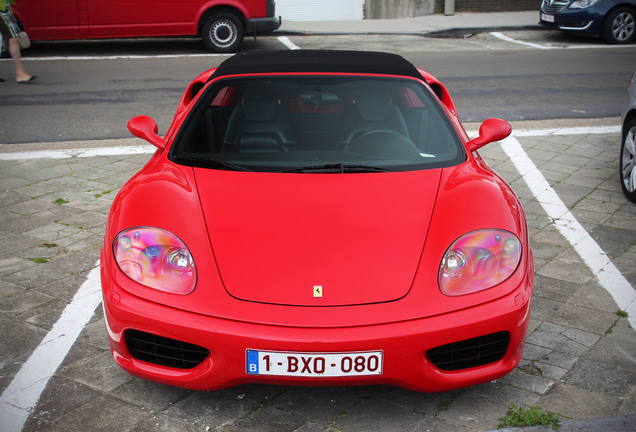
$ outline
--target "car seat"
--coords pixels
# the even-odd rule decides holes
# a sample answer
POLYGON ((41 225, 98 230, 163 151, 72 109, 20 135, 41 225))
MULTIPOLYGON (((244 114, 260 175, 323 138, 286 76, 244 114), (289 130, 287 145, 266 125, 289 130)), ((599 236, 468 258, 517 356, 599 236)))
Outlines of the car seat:
POLYGON ((287 151, 290 144, 295 142, 292 123, 289 114, 283 107, 280 99, 271 91, 255 88, 250 88, 245 91, 242 98, 242 103, 236 107, 229 119, 224 138, 224 151, 235 152, 262 152, 287 151))
POLYGON ((346 144, 350 144, 355 138, 365 133, 373 131, 386 131, 395 132, 405 137, 409 137, 407 126, 403 116, 397 107, 393 104, 391 96, 389 92, 385 90, 376 88, 368 88, 358 92, 356 97, 352 100, 352 108, 346 116, 340 129, 342 132, 341 140, 346 144))

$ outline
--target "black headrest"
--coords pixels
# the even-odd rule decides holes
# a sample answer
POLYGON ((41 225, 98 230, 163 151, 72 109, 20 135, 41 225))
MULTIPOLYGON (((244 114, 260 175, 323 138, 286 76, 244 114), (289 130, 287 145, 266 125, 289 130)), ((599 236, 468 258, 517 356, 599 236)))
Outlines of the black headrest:
POLYGON ((361 93, 359 97, 356 100, 359 112, 363 120, 374 122, 384 121, 390 114, 392 106, 390 93, 384 91, 380 91, 377 89, 370 89, 361 93))
POLYGON ((247 118, 252 121, 268 121, 273 119, 276 111, 277 100, 275 96, 269 92, 261 91, 257 89, 249 89, 244 93, 242 105, 243 111, 247 118))

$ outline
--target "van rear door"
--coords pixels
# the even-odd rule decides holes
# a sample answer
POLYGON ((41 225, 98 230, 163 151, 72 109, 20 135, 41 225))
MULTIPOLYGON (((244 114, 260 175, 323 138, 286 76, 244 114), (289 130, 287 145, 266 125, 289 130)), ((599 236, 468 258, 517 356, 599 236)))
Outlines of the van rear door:
POLYGON ((80 8, 87 0, 58 0, 54 1, 46 0, 29 0, 27 1, 19 1, 13 8, 14 13, 29 35, 32 40, 74 39, 80 37, 80 8))

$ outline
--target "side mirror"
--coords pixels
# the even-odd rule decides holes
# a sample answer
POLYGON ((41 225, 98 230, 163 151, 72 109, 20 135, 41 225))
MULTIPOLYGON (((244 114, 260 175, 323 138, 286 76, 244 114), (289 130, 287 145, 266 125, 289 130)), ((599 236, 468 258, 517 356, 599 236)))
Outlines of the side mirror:
POLYGON ((471 152, 476 150, 492 142, 503 140, 511 134, 512 128, 510 124, 502 119, 494 118, 485 121, 481 124, 478 137, 472 140, 467 143, 468 147, 471 152))
POLYGON ((159 148, 162 149, 165 144, 162 137, 158 136, 158 127, 156 121, 150 117, 145 115, 140 115, 129 120, 127 126, 132 135, 145 140, 159 148))

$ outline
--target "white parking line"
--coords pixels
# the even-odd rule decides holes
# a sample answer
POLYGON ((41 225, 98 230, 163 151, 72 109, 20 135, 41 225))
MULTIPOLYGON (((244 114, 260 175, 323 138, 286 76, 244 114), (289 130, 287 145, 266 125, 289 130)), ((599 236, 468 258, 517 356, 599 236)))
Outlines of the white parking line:
MULTIPOLYGON (((78 61, 91 60, 132 60, 155 59, 189 58, 206 57, 227 57, 234 54, 198 53, 200 54, 170 54, 148 55, 125 55, 99 56, 62 56, 40 57, 26 57, 22 60, 29 61, 63 61, 74 60, 78 61)), ((278 39, 281 43, 291 50, 298 50, 301 48, 292 42, 287 36, 279 36, 278 39)), ((0 59, 0 62, 10 61, 12 59, 0 59)))
POLYGON ((629 321, 632 328, 636 328, 636 291, 615 266, 601 248, 577 220, 527 155, 516 137, 511 136, 501 142, 501 146, 525 181, 537 201, 552 220, 555 226, 563 236, 572 246, 604 289, 609 292, 620 309, 627 312, 629 321))
POLYGON ((0 418, 2 422, 0 429, 4 432, 20 432, 48 382, 64 359, 82 330, 94 313, 101 300, 101 289, 99 267, 95 267, 90 273, 70 303, 64 310, 60 318, 21 368, 0 398, 0 418))
MULTIPOLYGON (((151 154, 156 151, 156 147, 149 145, 144 145, 140 146, 123 146, 59 150, 0 153, 0 161, 32 160, 33 159, 57 159, 80 158, 102 156, 111 156, 145 154, 151 154)), ((531 136, 567 135, 620 133, 620 126, 614 126, 556 128, 544 129, 514 130, 513 135, 518 137, 531 136)), ((476 135, 476 132, 470 132, 471 136, 476 135)), ((3 146, 0 143, 0 152, 3 146)))
MULTIPOLYGON (((74 61, 107 60, 121 60, 150 59, 160 59, 183 58, 214 57, 229 56, 233 55, 231 54, 199 53, 201 54, 177 54, 155 55, 124 55, 102 56, 61 56, 39 57, 24 57, 22 61, 74 61)), ((0 62, 9 61, 12 59, 1 59, 0 62)))
MULTIPOLYGON (((216 57, 230 56, 234 54, 205 53, 195 53, 191 54, 175 54, 153 55, 122 55, 100 56, 61 56, 39 57, 26 57, 22 60, 29 61, 79 61, 102 60, 125 60, 148 59, 161 59, 184 58, 216 57)), ((296 45, 286 36, 282 36, 277 39, 290 50, 298 50, 302 49, 296 45)), ((12 59, 0 59, 0 62, 10 61, 12 59)))
POLYGON ((527 42, 514 39, 507 36, 502 33, 498 32, 491 32, 490 34, 495 37, 501 40, 526 46, 539 49, 551 49, 551 47, 538 44, 534 43, 527 42))
POLYGON ((518 137, 547 136, 558 135, 579 135, 602 134, 621 133, 621 125, 615 125, 613 126, 591 126, 577 127, 557 128, 535 129, 525 129, 513 130, 512 135, 518 137))
MULTIPOLYGON (((204 53, 195 53, 193 54, 175 54, 153 55, 122 55, 100 56, 60 56, 38 57, 24 57, 23 60, 26 61, 44 62, 49 61, 80 61, 103 60, 126 60, 149 59, 162 59, 185 58, 216 57, 226 57, 234 54, 204 53)), ((277 39, 290 50, 298 50, 302 49, 296 45, 287 37, 282 36, 277 39)), ((0 62, 8 62, 12 60, 8 58, 6 59, 0 59, 0 62)))
POLYGON ((289 49, 292 50, 300 50, 301 48, 294 44, 289 38, 285 36, 280 36, 282 37, 278 37, 278 40, 289 49))
POLYGON ((500 32, 490 32, 489 34, 501 40, 508 42, 522 45, 527 46, 533 48, 546 50, 567 49, 602 49, 631 48, 634 46, 629 44, 619 45, 614 45, 610 44, 606 45, 597 44, 593 45, 567 45, 563 46, 549 45, 545 45, 523 41, 509 37, 500 32))
POLYGON ((0 160, 8 161, 40 159, 55 159, 82 158, 100 156, 112 156, 142 154, 150 154, 155 152, 157 148, 149 144, 144 146, 132 146, 110 147, 60 150, 0 153, 0 160))

